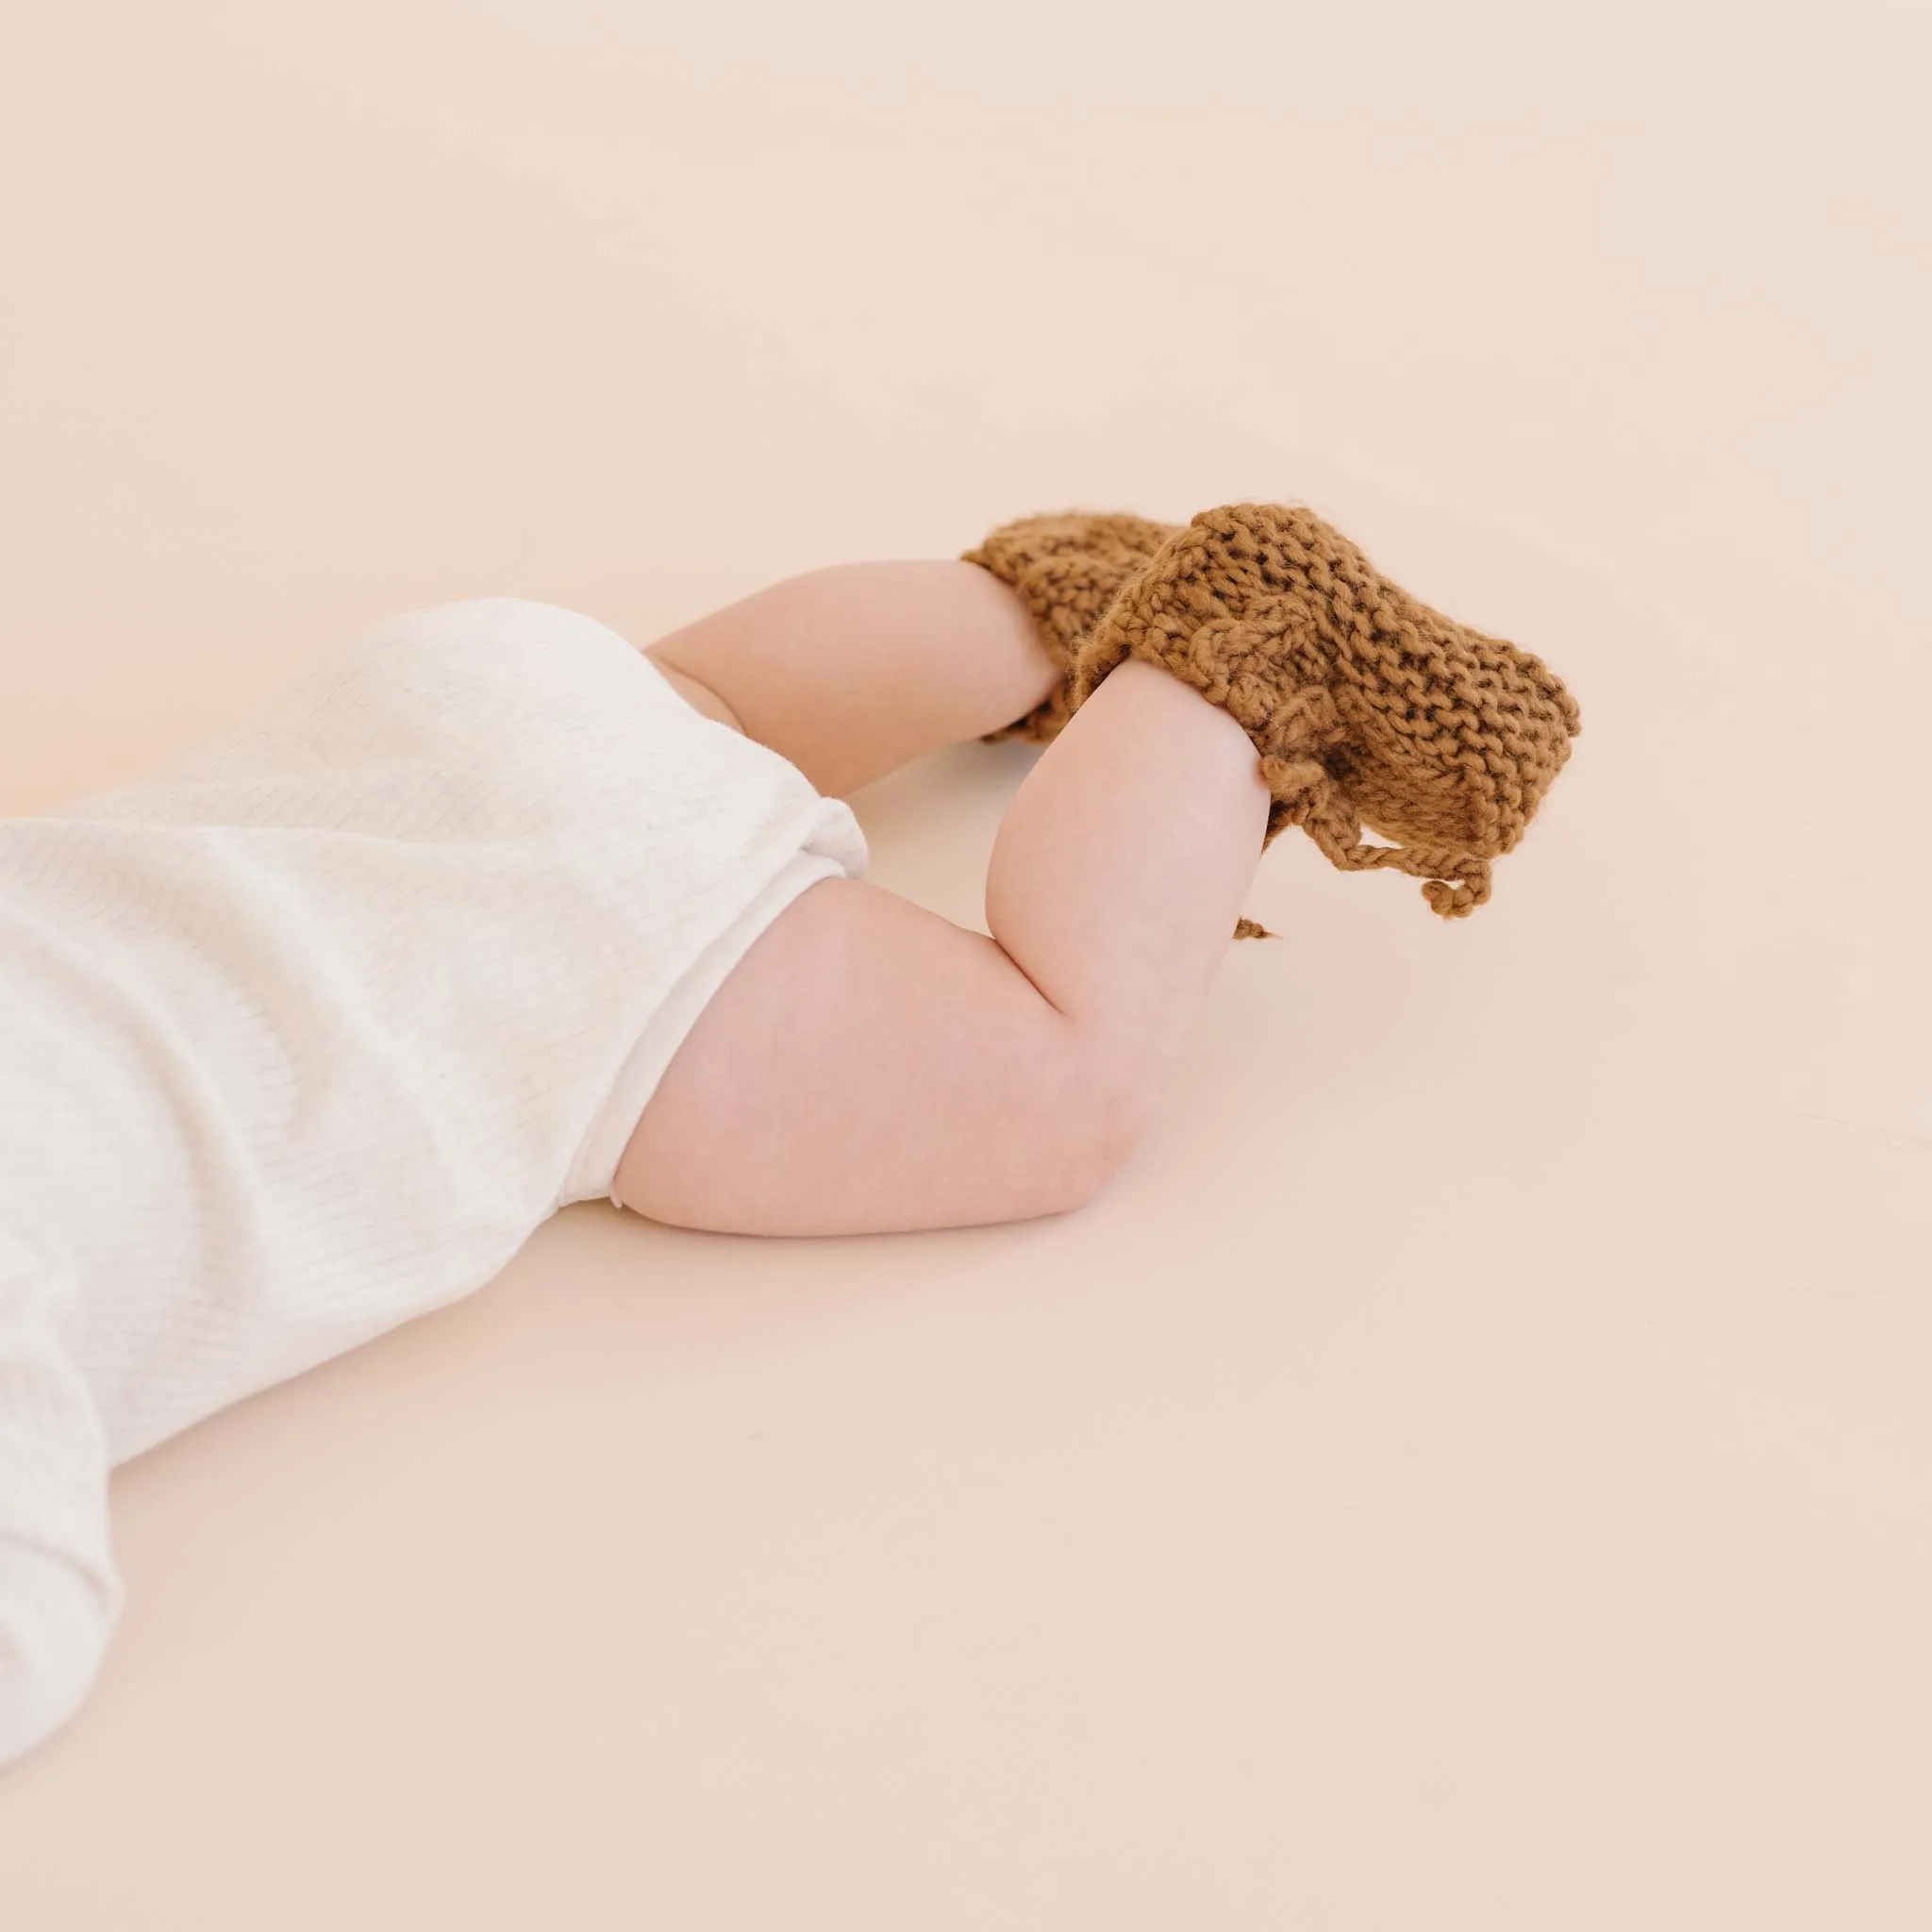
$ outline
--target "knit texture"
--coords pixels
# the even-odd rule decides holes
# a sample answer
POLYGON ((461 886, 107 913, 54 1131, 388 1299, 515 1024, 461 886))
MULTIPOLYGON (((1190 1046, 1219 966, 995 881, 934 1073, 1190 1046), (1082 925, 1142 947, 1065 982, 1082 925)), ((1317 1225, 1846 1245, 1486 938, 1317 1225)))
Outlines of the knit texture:
MULTIPOLYGON (((1181 527, 1115 513, 1061 512, 1007 524, 962 557, 997 574, 1022 595, 1066 677, 1045 703, 995 736, 1049 741, 1113 668, 1131 655, 1160 665, 1231 713, 1255 741, 1272 799, 1263 849, 1289 824, 1300 825, 1336 867, 1349 872, 1392 868, 1422 879, 1425 900, 1443 918, 1463 918, 1491 896, 1491 860, 1513 849, 1567 758, 1581 717, 1572 694, 1539 658, 1442 615, 1381 575, 1355 544, 1307 508, 1275 504, 1234 504, 1204 511, 1181 527), (1396 843, 1363 843, 1364 825, 1396 843)), ((1255 922, 1242 920, 1237 937, 1262 936, 1255 922)))
MULTIPOLYGON (((962 557, 1000 576, 1022 596, 1055 662, 1069 675, 1083 642, 1128 579, 1143 569, 1181 526, 1122 513, 1070 513, 1032 516, 1002 525, 962 557)), ((985 737, 987 742, 1014 739, 1043 744, 1055 738, 1071 715, 1069 683, 1064 675, 1061 684, 1026 716, 985 737)))

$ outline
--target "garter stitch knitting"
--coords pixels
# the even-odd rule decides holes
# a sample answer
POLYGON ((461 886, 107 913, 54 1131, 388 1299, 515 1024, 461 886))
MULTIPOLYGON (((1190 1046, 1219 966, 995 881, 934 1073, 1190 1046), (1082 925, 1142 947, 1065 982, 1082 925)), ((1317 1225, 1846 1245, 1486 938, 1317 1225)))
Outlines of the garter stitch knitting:
MULTIPOLYGON (((1043 642, 1063 672, 1069 672, 1082 641, 1130 576, 1142 568, 1181 527, 1125 513, 1075 512, 1027 517, 998 527, 961 559, 980 564, 1009 584, 1026 603, 1043 642)), ((1043 744, 1055 738, 1070 715, 1068 681, 1063 682, 1025 717, 985 736, 985 741, 1017 739, 1043 744)))
MULTIPOLYGON (((1443 616, 1380 575, 1357 546, 1305 507, 1238 503, 1205 511, 1181 527, 1114 514, 1060 513, 1006 525, 963 557, 999 574, 1024 598, 1067 677, 1048 701, 998 735, 1049 740, 1115 666, 1131 655, 1159 664, 1235 716, 1256 743, 1272 800, 1263 848, 1288 824, 1299 824, 1340 870, 1395 869, 1422 879, 1426 902, 1443 918, 1463 917, 1491 896, 1491 860, 1513 849, 1567 758, 1581 717, 1574 697, 1539 658, 1443 616), (1363 844, 1364 824, 1399 843, 1363 844)), ((1259 936, 1263 929, 1243 919, 1236 936, 1259 936)))

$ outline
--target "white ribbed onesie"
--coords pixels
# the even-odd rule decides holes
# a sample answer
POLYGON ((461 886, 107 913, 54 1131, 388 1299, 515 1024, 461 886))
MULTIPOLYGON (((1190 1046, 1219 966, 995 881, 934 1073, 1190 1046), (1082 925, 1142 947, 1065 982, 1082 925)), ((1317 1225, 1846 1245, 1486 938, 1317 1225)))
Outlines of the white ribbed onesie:
POLYGON ((868 850, 848 806, 821 796, 793 765, 691 708, 640 651, 588 616, 507 597, 453 604, 402 617, 331 653, 250 717, 150 779, 38 817, 0 821, 0 1764, 62 1723, 90 1687, 123 1597, 106 1518, 107 1471, 219 1408, 479 1288, 562 1205, 607 1196, 637 1117, 691 1023, 744 951, 790 901, 821 878, 862 875, 868 850))

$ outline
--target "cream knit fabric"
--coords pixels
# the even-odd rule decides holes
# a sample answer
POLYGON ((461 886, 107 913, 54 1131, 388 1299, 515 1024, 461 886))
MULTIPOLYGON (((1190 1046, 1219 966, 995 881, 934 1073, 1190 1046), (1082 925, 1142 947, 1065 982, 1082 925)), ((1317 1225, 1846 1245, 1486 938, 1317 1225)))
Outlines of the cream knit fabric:
POLYGON ((665 1064, 731 966, 787 904, 820 878, 861 875, 868 851, 849 807, 823 797, 784 758, 693 711, 639 651, 589 617, 524 600, 491 598, 412 613, 331 653, 251 717, 151 779, 39 817, 0 822, 0 1763, 59 1724, 88 1688, 121 1600, 105 1516, 107 1471, 211 1412, 482 1286, 557 1208, 610 1194, 619 1156, 665 1064))

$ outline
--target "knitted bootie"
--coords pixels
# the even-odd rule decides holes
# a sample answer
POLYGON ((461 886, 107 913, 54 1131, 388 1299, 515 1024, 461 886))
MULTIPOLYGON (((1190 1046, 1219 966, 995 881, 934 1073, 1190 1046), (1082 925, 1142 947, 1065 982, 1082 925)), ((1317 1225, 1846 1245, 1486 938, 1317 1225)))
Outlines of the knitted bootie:
MULTIPOLYGON (((1514 847, 1568 755, 1581 720, 1574 699, 1540 658, 1442 616, 1381 576, 1356 546, 1306 508, 1241 503, 1205 511, 1181 527, 1107 518, 1031 519, 1030 525, 1079 525, 1024 543, 1016 587, 1071 656, 1066 684, 1021 726, 1044 717, 1057 731, 1114 667, 1131 654, 1159 664, 1228 710, 1255 740, 1272 798, 1263 848, 1288 824, 1300 824, 1335 866, 1351 872, 1391 867, 1423 879, 1425 900, 1443 918, 1464 917, 1491 895, 1490 861, 1514 847), (1108 591, 1126 540, 1093 528, 1119 521, 1145 538, 1165 528, 1159 546, 1108 591), (1398 844, 1361 843, 1363 824, 1398 844), (1058 582, 1073 592, 1063 611, 1052 603, 1058 582)), ((1264 929, 1243 919, 1237 937, 1261 936, 1264 929)))
MULTIPOLYGON (((1026 604, 1042 642, 1064 673, 1070 673, 1080 644, 1121 589, 1182 527, 1128 514, 1071 511, 1025 517, 1000 526, 960 558, 983 566, 1013 588, 1026 604)), ((1043 745, 1057 736, 1069 715, 1067 680, 1025 716, 984 737, 986 742, 1016 738, 1043 745)))
POLYGON ((1444 617, 1381 576, 1354 544, 1306 508, 1241 503, 1199 513, 1128 582, 1079 644, 1064 701, 1070 716, 1114 666, 1131 654, 1160 664, 1230 711, 1255 740, 1273 799, 1264 846, 1290 824, 1301 825, 1336 867, 1351 872, 1391 867, 1424 880, 1424 897, 1441 917, 1463 917, 1491 896, 1490 861, 1513 848, 1569 755, 1581 715, 1570 692, 1540 658, 1444 617), (1399 843, 1362 844, 1363 824, 1399 843))

